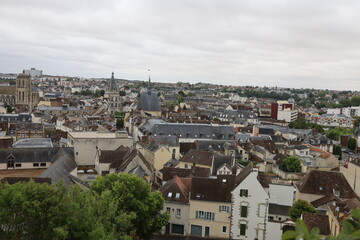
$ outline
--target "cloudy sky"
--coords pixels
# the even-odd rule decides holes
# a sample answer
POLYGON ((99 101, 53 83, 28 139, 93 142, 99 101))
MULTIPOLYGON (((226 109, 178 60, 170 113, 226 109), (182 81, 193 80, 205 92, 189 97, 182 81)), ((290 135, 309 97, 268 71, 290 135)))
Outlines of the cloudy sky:
POLYGON ((44 74, 92 77, 110 77, 113 68, 117 78, 146 80, 149 67, 154 81, 167 82, 206 82, 233 85, 271 86, 360 90, 360 1, 310 0, 229 0, 225 1, 213 0, 80 0, 0 0, 0 72, 19 72, 26 68, 35 67, 43 70, 44 74))

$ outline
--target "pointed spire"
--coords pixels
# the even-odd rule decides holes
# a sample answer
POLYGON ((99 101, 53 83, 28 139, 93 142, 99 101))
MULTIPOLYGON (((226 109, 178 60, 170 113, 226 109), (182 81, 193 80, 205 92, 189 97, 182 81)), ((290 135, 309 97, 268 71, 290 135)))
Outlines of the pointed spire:
POLYGON ((112 70, 112 76, 111 78, 113 81, 114 77, 114 72, 112 70))
POLYGON ((150 69, 148 69, 149 75, 148 86, 148 90, 151 90, 151 80, 150 69))

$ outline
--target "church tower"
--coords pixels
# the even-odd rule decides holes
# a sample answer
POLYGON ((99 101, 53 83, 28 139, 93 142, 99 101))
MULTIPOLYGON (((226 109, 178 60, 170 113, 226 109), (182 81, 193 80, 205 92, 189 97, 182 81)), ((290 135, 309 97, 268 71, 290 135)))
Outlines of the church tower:
POLYGON ((114 76, 114 72, 112 72, 112 75, 110 80, 110 84, 109 91, 111 92, 115 92, 117 90, 115 81, 114 76))
POLYGON ((31 79, 31 75, 23 73, 17 76, 16 83, 16 105, 25 107, 26 106, 30 111, 32 108, 32 92, 31 79))

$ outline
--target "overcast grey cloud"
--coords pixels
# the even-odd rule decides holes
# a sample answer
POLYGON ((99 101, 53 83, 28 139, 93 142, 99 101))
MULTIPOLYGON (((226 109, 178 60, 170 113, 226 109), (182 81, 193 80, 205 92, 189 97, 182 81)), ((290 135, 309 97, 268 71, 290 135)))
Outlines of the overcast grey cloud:
POLYGON ((151 67, 153 80, 164 82, 205 82, 236 85, 273 86, 342 89, 360 89, 360 1, 262 0, 237 1, 193 0, 172 1, 166 0, 71 0, 54 1, 50 0, 1 0, 0 5, 0 72, 19 72, 24 68, 36 67, 43 70, 47 74, 92 77, 109 77, 113 68, 117 78, 138 79, 146 79, 147 69, 151 67))

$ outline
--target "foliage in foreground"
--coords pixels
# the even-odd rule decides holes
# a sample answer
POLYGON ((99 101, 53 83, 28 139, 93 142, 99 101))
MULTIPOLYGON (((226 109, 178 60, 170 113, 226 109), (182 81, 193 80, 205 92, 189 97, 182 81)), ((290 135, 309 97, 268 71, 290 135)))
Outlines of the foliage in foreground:
POLYGON ((113 174, 97 178, 92 185, 90 190, 84 191, 75 185, 67 188, 61 184, 54 186, 45 183, 39 184, 32 182, 0 185, 0 239, 7 239, 11 240, 20 239, 30 240, 41 239, 70 239, 74 240, 93 239, 113 240, 118 239, 130 239, 134 236, 138 236, 142 239, 150 239, 153 233, 158 231, 168 222, 168 215, 161 212, 164 200, 159 192, 152 193, 149 185, 134 175, 126 174, 113 174))
MULTIPOLYGON (((352 210, 349 218, 345 220, 342 225, 342 228, 338 236, 334 237, 335 236, 327 236, 326 239, 333 240, 360 240, 360 208, 355 209, 357 210, 352 210)), ((295 226, 295 231, 290 230, 286 232, 282 235, 282 240, 298 239, 307 240, 318 240, 325 238, 319 234, 319 229, 317 226, 309 231, 306 225, 303 220, 297 219, 295 226)))

